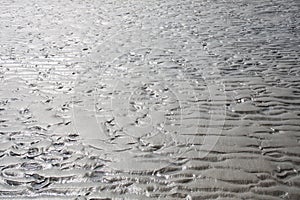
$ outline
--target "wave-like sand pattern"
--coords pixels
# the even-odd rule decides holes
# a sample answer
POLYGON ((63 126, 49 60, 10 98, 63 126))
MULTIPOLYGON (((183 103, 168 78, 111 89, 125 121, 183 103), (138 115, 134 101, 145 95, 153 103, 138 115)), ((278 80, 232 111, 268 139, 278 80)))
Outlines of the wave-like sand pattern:
POLYGON ((204 1, 145 1, 83 0, 49 1, 35 0, 21 1, 3 0, 1 4, 0 59, 0 199, 74 199, 78 200, 121 199, 300 199, 299 155, 300 127, 299 3, 293 0, 263 1, 228 0, 204 1))

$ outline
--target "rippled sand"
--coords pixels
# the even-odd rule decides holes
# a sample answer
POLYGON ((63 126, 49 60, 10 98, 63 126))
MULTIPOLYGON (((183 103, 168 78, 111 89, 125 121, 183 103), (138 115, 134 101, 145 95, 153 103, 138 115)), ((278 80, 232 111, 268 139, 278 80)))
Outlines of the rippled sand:
POLYGON ((0 29, 0 199, 74 199, 78 200, 123 199, 300 199, 300 178, 299 174, 300 154, 300 119, 299 2, 295 0, 261 1, 232 0, 196 1, 168 1, 60 0, 2 0, 0 6, 1 31, 0 29))

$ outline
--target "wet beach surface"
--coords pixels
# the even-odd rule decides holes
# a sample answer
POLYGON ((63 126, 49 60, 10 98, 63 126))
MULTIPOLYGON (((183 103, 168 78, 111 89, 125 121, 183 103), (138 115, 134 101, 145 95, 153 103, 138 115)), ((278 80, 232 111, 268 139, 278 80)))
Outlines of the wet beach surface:
POLYGON ((232 0, 170 1, 67 0, 63 1, 55 0, 2 0, 0 6, 1 31, 0 29, 0 199, 162 199, 300 199, 300 81, 299 2, 295 0, 261 1, 232 0))

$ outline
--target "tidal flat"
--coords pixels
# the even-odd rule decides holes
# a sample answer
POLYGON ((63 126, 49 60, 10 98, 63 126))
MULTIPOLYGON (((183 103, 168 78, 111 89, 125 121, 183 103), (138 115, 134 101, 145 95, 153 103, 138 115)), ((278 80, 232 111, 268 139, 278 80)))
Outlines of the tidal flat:
POLYGON ((295 0, 251 0, 178 0, 123 0, 2 0, 0 4, 0 115, 0 199, 6 200, 63 199, 85 200, 184 199, 188 200, 217 199, 300 199, 300 40, 300 3, 295 0))

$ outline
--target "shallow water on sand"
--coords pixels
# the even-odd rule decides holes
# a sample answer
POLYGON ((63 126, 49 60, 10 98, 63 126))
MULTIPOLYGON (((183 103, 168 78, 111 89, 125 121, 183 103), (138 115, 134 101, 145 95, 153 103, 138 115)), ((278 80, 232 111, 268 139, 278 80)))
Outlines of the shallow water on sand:
POLYGON ((5 0, 1 2, 0 59, 0 199, 186 199, 300 199, 299 154, 300 126, 299 5, 297 1, 226 1, 140 1, 88 0, 44 1, 40 0, 16 1, 5 0))

